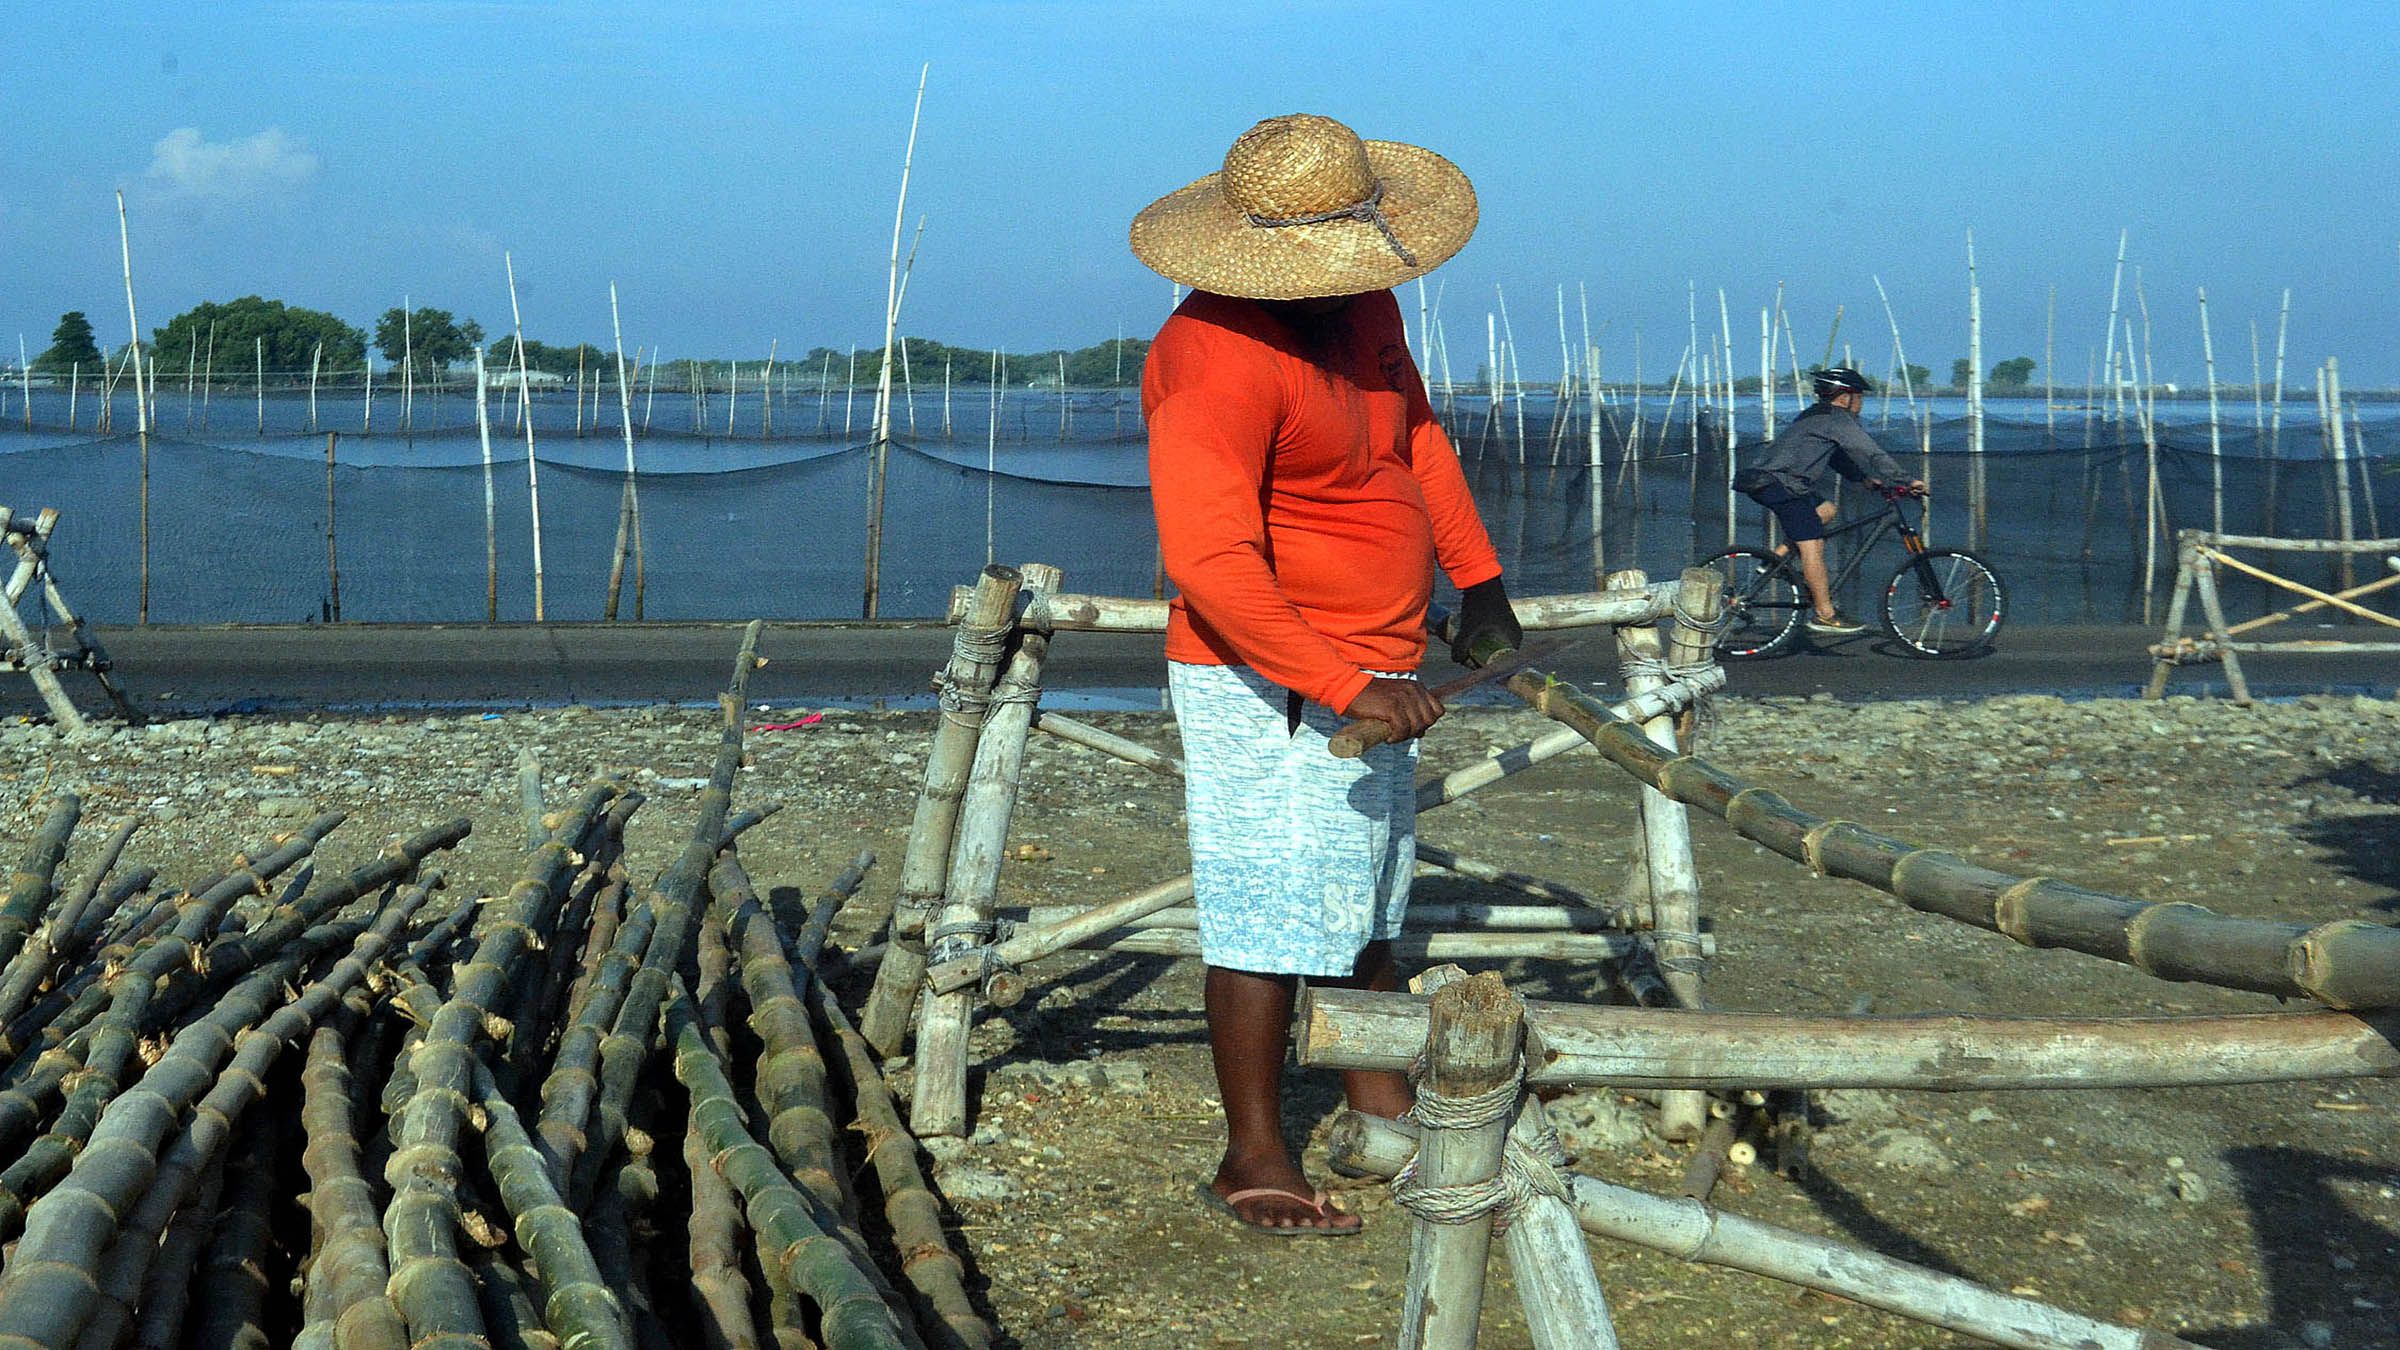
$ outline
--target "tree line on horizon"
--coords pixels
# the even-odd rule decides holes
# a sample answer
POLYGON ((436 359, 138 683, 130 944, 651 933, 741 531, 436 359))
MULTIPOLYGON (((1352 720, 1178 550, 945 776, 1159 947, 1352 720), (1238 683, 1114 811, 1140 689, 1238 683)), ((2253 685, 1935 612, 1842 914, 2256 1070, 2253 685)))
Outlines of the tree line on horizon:
MULTIPOLYGON (((481 324, 438 307, 391 308, 378 317, 372 334, 332 314, 250 294, 227 302, 202 302, 151 331, 144 353, 161 377, 240 376, 262 370, 286 377, 314 369, 327 376, 361 371, 371 343, 396 374, 406 361, 424 378, 472 363, 479 346, 494 377, 518 366, 517 341, 511 333, 488 343, 481 324)), ((988 385, 998 377, 1013 385, 1138 386, 1147 340, 1119 338, 1082 348, 1009 353, 908 336, 894 346, 894 383, 988 385)), ((880 381, 883 351, 880 344, 844 350, 821 346, 775 360, 776 371, 799 387, 872 387, 880 381)), ((104 352, 85 311, 63 313, 48 347, 31 361, 33 371, 62 377, 78 370, 96 376, 126 359, 123 344, 104 352)), ((616 352, 590 343, 556 344, 526 338, 522 353, 526 369, 567 379, 614 370, 616 352)), ((761 358, 676 358, 651 373, 671 389, 698 377, 759 376, 768 361, 761 358)))

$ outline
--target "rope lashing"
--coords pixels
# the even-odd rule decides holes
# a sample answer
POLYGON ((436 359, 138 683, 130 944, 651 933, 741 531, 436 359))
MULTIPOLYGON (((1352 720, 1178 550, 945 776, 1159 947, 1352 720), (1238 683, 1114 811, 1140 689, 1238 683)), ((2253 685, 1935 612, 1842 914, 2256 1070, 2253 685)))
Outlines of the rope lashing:
MULTIPOLYGON (((993 702, 989 686, 973 687, 958 681, 945 668, 936 672, 932 681, 942 713, 946 716, 969 716, 985 712, 993 702)), ((960 656, 983 668, 996 668, 1005 654, 1009 629, 981 630, 961 627, 954 636, 954 661, 960 656)))
POLYGON ((1673 603, 1673 617, 1678 626, 1712 637, 1726 629, 1732 621, 1733 615, 1731 609, 1721 608, 1713 619, 1702 621, 1684 606, 1679 593, 1673 603))
POLYGON ((1708 961, 1701 951, 1702 934, 1696 932, 1656 929, 1642 935, 1653 962, 1661 972, 1701 974, 1707 969, 1708 961), (1667 955, 1659 949, 1665 943, 1681 944, 1686 948, 1685 954, 1667 955))
MULTIPOLYGON (((1569 1160, 1536 1101, 1529 1105, 1536 1115, 1525 1129, 1531 1141, 1530 1149, 1511 1134, 1496 1174, 1482 1180, 1438 1186, 1418 1181, 1417 1166, 1425 1151, 1421 1148, 1390 1182, 1394 1201, 1420 1220, 1446 1224, 1467 1224, 1491 1215, 1495 1234, 1503 1233, 1514 1216, 1541 1195, 1565 1199, 1569 1186, 1560 1173, 1569 1160)), ((1452 1097, 1427 1090, 1422 1058, 1410 1066, 1409 1076, 1417 1091, 1416 1104, 1401 1118, 1414 1121, 1427 1130, 1480 1128, 1510 1116, 1524 1097, 1522 1079, 1524 1064, 1521 1054, 1504 1080, 1486 1092, 1452 1097)))
POLYGON ((1406 266, 1417 266, 1417 258, 1400 240, 1381 208, 1385 185, 1378 179, 1373 191, 1362 201, 1334 210, 1277 218, 1252 213, 1245 216, 1246 222, 1253 227, 1270 229, 1354 220, 1374 225, 1392 251, 1406 266))

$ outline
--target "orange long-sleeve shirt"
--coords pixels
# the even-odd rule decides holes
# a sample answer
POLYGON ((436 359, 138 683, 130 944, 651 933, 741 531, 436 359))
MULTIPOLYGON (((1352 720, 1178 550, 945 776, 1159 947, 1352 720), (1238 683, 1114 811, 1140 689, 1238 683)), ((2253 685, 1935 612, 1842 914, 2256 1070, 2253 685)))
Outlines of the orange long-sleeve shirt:
POLYGON ((1147 355, 1143 389, 1152 495, 1166 572, 1178 591, 1170 610, 1166 655, 1183 663, 1244 665, 1313 701, 1342 710, 1369 684, 1368 670, 1409 670, 1422 658, 1435 565, 1463 589, 1502 572, 1449 441, 1436 420, 1404 338, 1398 306, 1389 291, 1357 296, 1311 352, 1308 340, 1256 302, 1195 292, 1168 319, 1147 355))

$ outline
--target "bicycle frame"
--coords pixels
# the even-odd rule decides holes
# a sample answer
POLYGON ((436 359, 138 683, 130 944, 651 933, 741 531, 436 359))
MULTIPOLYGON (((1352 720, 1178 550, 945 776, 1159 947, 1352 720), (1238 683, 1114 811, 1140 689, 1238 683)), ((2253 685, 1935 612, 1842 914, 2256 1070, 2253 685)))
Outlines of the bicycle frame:
MULTIPOLYGON (((1830 539, 1873 527, 1873 532, 1853 550, 1838 570, 1829 576, 1828 590, 1836 593, 1856 575, 1867 557, 1888 534, 1898 533, 1907 552, 1914 557, 1925 551, 1922 534, 1900 506, 1907 494, 1887 491, 1885 506, 1856 520, 1828 527, 1823 538, 1830 539)), ((1779 555, 1782 566, 1779 570, 1789 572, 1794 585, 1800 585, 1796 545, 1787 544, 1785 553, 1779 555)), ((1762 602, 1772 608, 1774 602, 1762 602)))

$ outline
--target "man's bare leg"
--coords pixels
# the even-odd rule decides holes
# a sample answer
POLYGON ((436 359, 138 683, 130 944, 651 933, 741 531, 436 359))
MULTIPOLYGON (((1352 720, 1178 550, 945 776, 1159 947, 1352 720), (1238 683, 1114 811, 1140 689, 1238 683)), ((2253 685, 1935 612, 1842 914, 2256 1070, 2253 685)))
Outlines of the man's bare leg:
POLYGON ((1796 542, 1803 578, 1810 593, 1815 614, 1822 619, 1832 619, 1837 613, 1831 594, 1829 572, 1826 564, 1824 542, 1821 538, 1796 542))
MULTIPOLYGON (((1282 1132, 1281 1076, 1289 1045, 1297 977, 1254 973, 1207 966, 1204 994, 1213 1060, 1226 1119, 1228 1144, 1213 1184, 1220 1196, 1266 1186, 1307 1198, 1314 1189, 1285 1144, 1282 1132)), ((1345 1229, 1358 1227, 1358 1217, 1332 1210, 1321 1217, 1299 1198, 1265 1195, 1242 1201, 1240 1212, 1254 1222, 1280 1227, 1315 1226, 1345 1229)), ((1414 1098, 1402 1074, 1356 1072, 1343 1075, 1351 1107, 1377 1115, 1398 1115, 1414 1098)), ((1399 987, 1389 943, 1373 943, 1362 952, 1349 977, 1321 982, 1388 991, 1399 987)))

